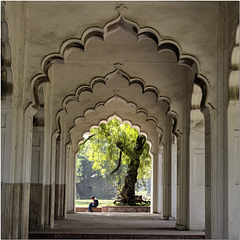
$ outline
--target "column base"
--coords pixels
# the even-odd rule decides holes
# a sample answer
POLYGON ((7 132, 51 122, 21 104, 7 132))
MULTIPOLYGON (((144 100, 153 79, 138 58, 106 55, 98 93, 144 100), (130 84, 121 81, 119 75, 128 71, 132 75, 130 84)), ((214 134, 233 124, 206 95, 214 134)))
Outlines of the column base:
POLYGON ((187 230, 187 227, 186 227, 182 225, 176 224, 176 229, 179 230, 187 230))
POLYGON ((77 212, 73 210, 69 210, 68 209, 67 214, 75 214, 77 212))

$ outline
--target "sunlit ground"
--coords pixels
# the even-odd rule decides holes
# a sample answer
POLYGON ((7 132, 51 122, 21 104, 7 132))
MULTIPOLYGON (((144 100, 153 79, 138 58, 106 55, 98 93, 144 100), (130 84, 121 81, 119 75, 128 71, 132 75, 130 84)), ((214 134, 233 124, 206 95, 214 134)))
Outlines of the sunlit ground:
MULTIPOLYGON (((93 201, 90 199, 82 199, 80 200, 78 199, 75 200, 76 207, 88 207, 89 203, 93 201)), ((114 200, 112 199, 98 199, 99 203, 99 207, 106 206, 116 206, 113 204, 114 200)), ((136 195, 142 195, 142 199, 146 201, 151 201, 151 197, 146 195, 146 192, 142 191, 138 191, 140 192, 136 192, 136 195)))

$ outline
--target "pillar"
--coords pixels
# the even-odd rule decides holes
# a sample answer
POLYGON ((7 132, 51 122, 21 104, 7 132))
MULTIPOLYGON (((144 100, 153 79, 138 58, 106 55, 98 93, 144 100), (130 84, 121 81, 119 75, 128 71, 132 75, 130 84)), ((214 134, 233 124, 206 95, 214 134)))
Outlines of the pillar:
POLYGON ((176 138, 173 134, 172 136, 172 140, 173 138, 172 145, 172 152, 171 156, 172 165, 171 163, 172 168, 171 169, 171 174, 172 178, 171 180, 172 186, 172 190, 171 197, 172 195, 171 204, 171 219, 175 220, 177 215, 177 149, 176 138))
POLYGON ((61 181, 60 177, 61 171, 60 152, 60 135, 56 142, 56 155, 55 176, 55 205, 54 210, 55 214, 55 219, 60 219, 61 214, 60 210, 61 200, 61 186, 60 181, 61 181))
POLYGON ((11 105, 2 103, 1 116, 1 237, 4 239, 11 238, 12 211, 12 207, 13 175, 13 164, 11 155, 12 137, 12 110, 11 105))
POLYGON ((229 95, 228 118, 228 210, 228 239, 240 239, 240 202, 240 167, 239 144, 239 122, 240 118, 239 111, 239 24, 236 30, 234 47, 232 52, 232 56, 231 60, 232 70, 229 77, 229 95))
POLYGON ((204 118, 199 110, 193 110, 194 119, 191 119, 190 143, 190 230, 205 230, 205 144, 204 137, 205 139, 204 122, 204 118), (196 119, 198 115, 200 118, 196 119))
POLYGON ((32 229, 43 229, 44 227, 44 211, 45 195, 45 191, 43 181, 43 168, 44 140, 44 127, 34 127, 33 130, 32 153, 31 174, 30 197, 29 221, 29 228, 32 229))
POLYGON ((160 149, 158 145, 159 145, 157 142, 156 148, 153 155, 152 164, 152 175, 151 180, 152 178, 151 187, 151 201, 152 199, 151 206, 151 212, 154 213, 160 213, 161 211, 160 200, 161 202, 161 182, 160 177, 161 179, 160 171, 161 165, 160 163, 161 159, 159 155, 161 155, 160 149))
POLYGON ((66 218, 66 138, 67 138, 64 125, 63 123, 62 133, 61 131, 60 138, 60 144, 57 143, 57 150, 56 169, 56 173, 55 178, 56 176, 55 193, 55 218, 58 219, 62 219, 66 218))
POLYGON ((189 228, 189 131, 187 125, 188 122, 186 120, 185 127, 185 131, 177 136, 177 217, 176 228, 179 230, 185 230, 189 228))
POLYGON ((12 217, 12 233, 11 238, 19 239, 18 238, 24 239, 28 239, 29 215, 30 193, 31 169, 32 147, 33 119, 33 115, 37 112, 30 106, 25 110, 20 108, 16 108, 14 112, 17 117, 13 117, 13 127, 15 135, 14 143, 16 143, 16 147, 12 152, 14 161, 13 166, 14 177, 13 180, 12 217))
POLYGON ((228 210, 228 194, 227 183, 228 181, 227 158, 224 158, 224 142, 226 138, 223 137, 223 131, 221 131, 223 122, 223 118, 221 118, 221 115, 218 110, 210 108, 205 108, 203 111, 205 119, 205 226, 206 238, 223 238, 224 235, 227 234, 228 218, 226 215, 228 210))
POLYGON ((76 164, 75 155, 72 150, 72 146, 71 145, 68 152, 67 165, 67 183, 68 187, 67 196, 68 196, 67 201, 67 213, 70 213, 75 212, 75 196, 76 182, 75 177, 76 179, 76 164))
POLYGON ((171 119, 168 117, 166 117, 166 130, 164 133, 163 137, 164 147, 163 156, 162 175, 162 187, 163 185, 162 192, 162 216, 164 220, 168 220, 171 216, 171 151, 172 151, 171 147, 172 143, 171 124, 171 119))
POLYGON ((59 155, 59 148, 56 146, 59 146, 59 144, 57 144, 59 137, 59 131, 57 130, 53 133, 52 137, 52 141, 51 162, 51 167, 50 186, 50 223, 52 228, 54 226, 55 214, 55 192, 56 174, 56 161, 59 155))

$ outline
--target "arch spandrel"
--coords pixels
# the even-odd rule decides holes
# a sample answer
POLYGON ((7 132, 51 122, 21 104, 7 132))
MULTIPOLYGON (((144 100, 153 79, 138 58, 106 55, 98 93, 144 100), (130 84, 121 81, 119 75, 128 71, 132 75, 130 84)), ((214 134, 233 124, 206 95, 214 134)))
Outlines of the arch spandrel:
MULTIPOLYGON (((124 108, 125 110, 116 112, 110 110, 106 104, 105 108, 103 105, 94 111, 89 112, 87 116, 84 119, 83 117, 76 119, 74 127, 70 130, 71 140, 74 149, 77 151, 77 144, 82 138, 84 133, 89 131, 90 127, 97 127, 102 121, 106 121, 106 119, 112 118, 116 117, 121 119, 121 121, 131 123, 130 126, 133 125, 139 129, 147 135, 148 140, 152 143, 161 137, 163 132, 161 128, 157 126, 155 122, 151 120, 147 120, 145 114, 141 113, 136 114, 130 106, 128 111, 125 111, 126 107, 124 108)), ((119 106, 119 102, 116 103, 116 105, 119 106)), ((111 104, 115 104, 112 101, 111 104)))
MULTIPOLYGON (((182 115, 186 109, 183 109, 186 105, 183 99, 188 93, 189 89, 185 85, 193 85, 195 80, 200 85, 203 91, 206 92, 208 86, 205 78, 200 78, 200 65, 198 61, 195 57, 188 54, 184 54, 180 46, 177 42, 170 39, 165 39, 154 29, 150 27, 142 27, 132 20, 125 17, 125 10, 119 10, 119 16, 105 24, 104 27, 91 27, 84 31, 81 38, 74 38, 66 40, 61 46, 59 52, 47 55, 42 62, 42 75, 36 75, 33 81, 32 87, 34 90, 35 102, 35 106, 39 105, 38 96, 38 89, 43 83, 51 81, 53 92, 53 109, 56 109, 56 114, 62 107, 58 96, 66 96, 80 85, 83 86, 77 89, 76 94, 65 98, 63 105, 66 112, 71 115, 73 111, 67 109, 67 105, 73 105, 72 100, 76 100, 82 103, 85 107, 84 111, 89 108, 88 104, 94 105, 103 100, 105 92, 103 90, 108 83, 112 91, 118 91, 124 88, 123 84, 127 84, 125 94, 120 95, 127 99, 139 105, 141 94, 136 95, 139 99, 133 98, 135 89, 137 83, 137 88, 142 85, 142 91, 146 96, 149 95, 150 102, 143 106, 146 110, 147 106, 151 106, 151 111, 157 111, 157 106, 154 110, 154 100, 153 93, 157 96, 157 102, 161 102, 161 97, 165 97, 169 99, 172 104, 165 112, 169 115, 173 117, 175 124, 175 129, 179 128, 180 133, 182 115), (97 78, 93 76, 101 76, 103 72, 118 61, 122 62, 121 67, 107 75, 109 79, 101 77, 97 78), (126 82, 122 81, 116 82, 111 87, 111 78, 117 71, 126 82), (51 73, 51 79, 48 78, 49 69, 55 68, 51 73), (87 95, 92 97, 91 102, 82 96, 87 95), (131 79, 128 74, 140 77, 137 79, 131 79), (94 85, 99 85, 101 82, 101 88, 94 88, 94 85), (127 74, 119 69, 124 68, 127 74)), ((116 74, 114 78, 120 78, 116 74)), ((202 97, 207 97, 204 93, 202 97)))
POLYGON ((74 119, 74 126, 80 126, 81 128, 81 122, 85 122, 84 121, 88 122, 87 119, 91 121, 91 118, 104 119, 106 114, 109 115, 116 113, 116 114, 120 114, 125 117, 123 118, 125 119, 129 118, 130 120, 130 116, 133 116, 142 121, 143 123, 148 122, 149 126, 157 131, 160 129, 160 123, 157 118, 153 116, 149 116, 147 110, 143 109, 138 109, 136 105, 130 102, 128 102, 123 98, 119 96, 115 96, 105 102, 100 103, 94 108, 86 110, 83 116, 79 116, 74 119), (102 117, 100 116, 103 115, 102 117))
MULTIPOLYGON (((65 65, 67 60, 66 51, 70 54, 79 50, 80 55, 86 57, 87 53, 88 44, 91 44, 91 42, 105 44, 108 36, 112 36, 117 33, 119 28, 123 29, 128 34, 132 34, 138 38, 134 42, 131 38, 127 43, 132 42, 137 46, 139 42, 144 41, 140 39, 146 39, 150 40, 147 45, 150 46, 151 41, 153 45, 153 49, 156 48, 156 52, 152 51, 150 58, 154 62, 164 64, 164 59, 161 60, 161 52, 168 50, 175 54, 173 61, 168 62, 162 69, 157 71, 155 79, 152 83, 156 88, 169 89, 169 92, 174 91, 183 85, 181 81, 173 82, 169 86, 164 86, 164 82, 167 83, 174 81, 173 78, 169 81, 169 77, 181 66, 178 65, 188 65, 195 75, 199 72, 197 60, 190 56, 182 54, 182 50, 178 44, 171 40, 163 40, 157 31, 149 27, 143 28, 133 21, 128 20, 123 14, 125 11, 121 12, 117 18, 107 23, 103 28, 95 27, 87 29, 82 35, 81 39, 70 39, 64 42, 61 47, 59 53, 49 55, 44 58, 42 66, 43 73, 47 74, 50 67, 57 63, 65 65), (166 77, 163 77, 163 72, 170 63, 170 70, 166 77), (103 41, 95 41, 95 39, 100 39, 103 41), (175 65, 174 70, 171 68, 175 65), (156 59, 152 58, 156 55, 156 59), (171 89, 171 85, 175 86, 171 89), (160 82, 158 78, 162 79, 160 82)), ((100 60, 99 67, 97 61, 94 64, 94 69, 101 68, 104 56, 109 56, 112 61, 116 59, 121 59, 125 62, 127 62, 126 66, 130 68, 128 72, 132 71, 130 69, 137 69, 138 74, 141 78, 141 70, 145 68, 144 73, 148 68, 146 65, 146 59, 147 55, 137 56, 136 60, 131 58, 145 50, 144 46, 134 52, 131 46, 131 51, 121 51, 124 47, 128 46, 125 41, 120 42, 119 46, 117 45, 119 42, 113 41, 114 48, 110 49, 112 54, 102 54, 100 51, 99 55, 97 50, 105 50, 101 47, 91 48, 94 53, 94 57, 87 58, 84 60, 96 60, 100 55, 99 62, 100 60), (117 54, 114 55, 113 49, 119 49, 119 52, 125 54, 124 58, 117 54), (145 60, 144 66, 136 65, 137 60, 141 59, 145 60)), ((63 86, 64 81, 59 82, 59 75, 56 81, 52 77, 52 84, 57 83, 53 88, 57 88, 59 85, 63 86)), ((145 78, 150 84, 151 80, 151 76, 155 76, 151 68, 147 78, 145 78)), ((84 73, 84 66, 80 63, 81 74, 78 75, 83 77, 84 73)), ((179 80, 179 78, 182 74, 178 72, 175 78, 179 80)), ((75 72, 70 67, 69 72, 70 73, 75 72)), ((71 73, 65 83, 69 82, 71 73)), ((71 81, 73 86, 77 80, 71 81)), ((89 75, 89 69, 85 70, 89 75)), ((83 61, 84 59, 79 58, 79 61, 83 61)), ((172 97, 167 94, 164 94, 170 98, 172 97)), ((66 67, 64 67, 64 72, 66 72, 66 67)), ((84 81, 79 77, 79 81, 84 81)), ((35 79, 37 85, 39 81, 35 79)), ((35 93, 35 97, 37 97, 37 93, 35 93)), ((66 93, 60 95, 68 95, 66 93)), ((148 50, 144 53, 148 53, 148 50)), ((60 109, 57 106, 56 109, 60 109)), ((177 93, 176 91, 173 96, 177 93)))
POLYGON ((123 72, 119 75, 116 69, 115 75, 106 76, 107 80, 104 85, 99 79, 96 79, 97 83, 93 84, 93 89, 86 86, 81 86, 84 90, 80 92, 80 88, 75 91, 77 95, 79 92, 79 96, 73 95, 68 96, 64 101, 65 110, 67 115, 68 126, 71 126, 72 120, 78 116, 84 115, 84 113, 90 109, 93 109, 99 105, 107 101, 110 101, 114 96, 118 96, 124 99, 133 105, 136 105, 138 109, 148 109, 147 114, 152 116, 160 121, 164 116, 169 109, 171 109, 169 101, 166 101, 167 97, 160 97, 160 96, 156 89, 150 86, 144 87, 144 82, 140 79, 135 78, 131 79, 127 79, 127 75, 124 73, 126 77, 122 77, 123 72), (101 86, 100 91, 98 87, 99 83, 101 86), (142 84, 137 83, 141 82, 142 84))

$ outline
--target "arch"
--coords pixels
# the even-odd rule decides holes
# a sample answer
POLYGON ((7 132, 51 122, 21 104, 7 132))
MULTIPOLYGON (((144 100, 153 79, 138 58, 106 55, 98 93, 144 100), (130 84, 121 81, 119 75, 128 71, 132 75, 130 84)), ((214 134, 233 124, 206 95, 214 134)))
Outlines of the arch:
POLYGON ((208 86, 209 84, 206 78, 201 75, 199 69, 199 62, 195 57, 188 54, 184 54, 179 44, 171 39, 164 39, 160 35, 156 30, 149 27, 141 27, 136 23, 128 19, 124 16, 125 11, 122 9, 124 8, 121 4, 118 8, 118 17, 110 21, 102 28, 97 27, 93 27, 88 29, 83 33, 81 38, 69 39, 62 43, 60 48, 59 53, 53 53, 46 56, 43 60, 41 65, 42 73, 37 74, 32 80, 32 85, 31 85, 33 96, 33 106, 37 109, 39 104, 38 97, 38 87, 46 82, 50 82, 48 75, 48 71, 50 67, 54 64, 64 64, 66 58, 70 52, 75 51, 85 51, 88 43, 90 40, 98 38, 104 41, 108 35, 112 33, 120 27, 131 33, 136 36, 138 41, 142 39, 152 39, 156 43, 157 47, 159 53, 163 51, 170 51, 174 53, 177 59, 177 64, 188 66, 196 76, 195 81, 196 84, 200 84, 204 92, 203 97, 203 106, 207 95, 208 86))
MULTIPOLYGON (((143 94, 147 92, 152 92, 154 93, 156 97, 156 101, 161 101, 162 99, 166 99, 165 97, 161 97, 159 91, 153 86, 145 86, 145 84, 143 80, 139 78, 136 77, 132 78, 125 72, 119 69, 117 69, 112 72, 108 73, 105 77, 98 77, 94 78, 91 80, 89 85, 82 85, 75 90, 75 95, 68 95, 63 101, 63 108, 66 112, 66 105, 72 101, 78 101, 78 99, 81 93, 88 91, 92 93, 93 91, 94 86, 99 83, 103 83, 105 86, 109 80, 115 76, 118 75, 122 77, 128 81, 129 85, 129 86, 133 84, 137 84, 142 88, 142 92, 143 94)), ((166 104, 168 104, 171 102, 169 101, 162 101, 166 104)))
MULTIPOLYGON (((99 122, 98 123, 94 123, 89 129, 89 131, 86 130, 82 135, 78 142, 78 145, 84 141, 83 139, 83 135, 88 134, 89 134, 92 128, 97 128, 99 127, 101 123, 107 123, 113 119, 115 118, 124 124, 126 124, 130 125, 130 127, 135 129, 138 130, 139 133, 145 136, 150 147, 151 150, 153 145, 151 141, 149 140, 148 135, 147 133, 141 130, 141 126, 137 125, 138 124, 133 124, 130 120, 126 119, 122 119, 118 114, 114 113, 106 118, 106 120, 99 120, 99 122)), ((152 153, 150 151, 150 153, 152 157, 152 153)))
MULTIPOLYGON (((146 121, 153 121, 157 127, 158 125, 158 120, 153 116, 149 116, 148 111, 146 109, 138 108, 137 109, 137 105, 131 102, 129 102, 125 99, 124 98, 117 95, 114 96, 106 101, 107 102, 101 102, 97 103, 95 107, 93 108, 86 109, 83 116, 80 117, 80 116, 75 119, 74 122, 74 126, 76 126, 76 122, 81 118, 84 118, 82 119, 86 120, 86 114, 87 116, 88 112, 92 112, 96 113, 97 108, 104 107, 106 107, 107 104, 115 100, 122 102, 126 105, 130 106, 131 107, 135 108, 137 114, 141 113, 145 115, 146 119, 146 121)), ((122 119, 121 120, 122 122, 122 119)))
MULTIPOLYGON (((166 114, 172 117, 174 124, 173 131, 174 133, 181 132, 177 129, 178 125, 178 119, 179 119, 178 115, 175 111, 171 109, 171 101, 168 97, 164 96, 161 96, 158 90, 153 86, 146 86, 144 81, 141 79, 136 77, 132 78, 125 72, 119 69, 117 69, 114 71, 109 73, 103 77, 98 77, 94 78, 91 80, 89 85, 82 85, 78 87, 74 94, 71 94, 66 97, 63 101, 63 109, 58 112, 56 116, 56 120, 59 131, 61 131, 60 120, 60 118, 66 114, 67 114, 67 106, 70 102, 74 101, 75 102, 79 102, 79 99, 82 93, 87 92, 93 93, 94 89, 94 86, 99 83, 104 83, 102 84, 107 85, 108 81, 117 75, 122 77, 128 81, 128 85, 130 86, 133 84, 137 84, 141 87, 143 96, 146 92, 150 92, 154 94, 155 98, 155 103, 161 102, 167 106, 167 110, 166 114)), ((103 105, 103 102, 97 102, 94 108, 86 109, 85 108, 85 112, 90 111, 97 107, 99 106, 97 105, 103 105)), ((141 112, 145 111, 145 115, 150 115, 146 109, 139 109, 136 111, 141 112)), ((131 104, 136 106, 136 103, 132 102, 128 104, 131 104)), ((107 101, 110 101, 113 97, 112 95, 107 101)), ((150 118, 155 121, 152 115, 150 118)), ((118 94, 114 94, 115 98, 118 94)), ((127 102, 126 98, 125 101, 127 102)))
POLYGON ((231 56, 231 71, 229 77, 229 101, 235 102, 239 101, 239 23, 238 26, 236 28, 236 37, 232 51, 231 56))
POLYGON ((1 100, 5 102, 6 101, 10 102, 12 98, 13 84, 13 79, 11 63, 12 61, 12 52, 11 45, 9 41, 9 36, 8 24, 5 18, 5 6, 4 8, 5 3, 1 1, 1 15, 2 13, 1 19, 2 17, 1 24, 1 74, 1 100))
POLYGON ((126 122, 131 126, 135 126, 137 130, 145 129, 141 131, 151 132, 151 137, 147 137, 150 141, 154 142, 154 138, 161 138, 163 131, 157 119, 153 116, 149 116, 147 111, 144 109, 140 109, 135 105, 123 98, 118 96, 113 96, 112 98, 107 100, 106 102, 102 102, 96 105, 94 108, 88 109, 85 111, 83 116, 79 116, 74 120, 72 128, 69 129, 69 133, 72 134, 77 130, 78 126, 81 127, 81 133, 77 132, 76 136, 81 135, 88 129, 90 129, 90 125, 92 125, 92 121, 95 121, 97 123, 92 127, 97 126, 102 122, 107 121, 104 119, 110 119, 114 117, 119 117, 122 122, 126 122), (121 103, 130 109, 132 113, 129 112, 129 109, 125 114, 126 109, 119 112, 113 111, 111 110, 107 111, 104 110, 109 108, 108 104, 116 104, 118 107, 120 103, 121 103), (133 119, 133 113, 136 116, 133 119), (102 113, 103 112, 106 114, 102 115, 102 113), (94 116, 94 120, 92 117, 90 116, 94 116), (142 123, 145 122, 146 124, 142 123))

